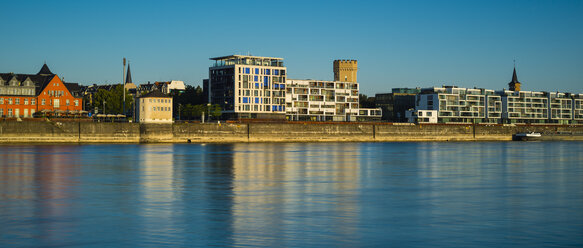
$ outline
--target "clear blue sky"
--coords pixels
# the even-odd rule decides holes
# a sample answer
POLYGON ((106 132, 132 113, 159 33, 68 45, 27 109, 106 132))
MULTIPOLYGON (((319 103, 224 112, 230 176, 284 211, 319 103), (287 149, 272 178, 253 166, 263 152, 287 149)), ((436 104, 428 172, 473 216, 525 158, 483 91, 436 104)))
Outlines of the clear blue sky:
POLYGON ((512 74, 513 60, 516 59, 517 71, 524 90, 558 91, 583 93, 583 1, 302 1, 22 1, 2 1, 0 72, 37 73, 45 60, 53 72, 69 81, 84 84, 120 83, 122 76, 122 57, 130 59, 134 83, 164 80, 182 80, 191 85, 199 85, 208 74, 209 57, 237 54, 282 57, 288 69, 289 78, 332 80, 332 60, 337 59, 357 59, 359 63, 359 80, 361 92, 369 95, 389 91, 395 87, 425 87, 447 85, 496 89, 507 88, 512 74))

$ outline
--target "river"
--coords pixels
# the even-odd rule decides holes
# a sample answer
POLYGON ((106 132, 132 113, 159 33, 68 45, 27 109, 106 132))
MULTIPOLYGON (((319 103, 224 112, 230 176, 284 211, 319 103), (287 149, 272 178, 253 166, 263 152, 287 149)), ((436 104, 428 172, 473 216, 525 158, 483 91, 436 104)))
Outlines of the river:
POLYGON ((158 144, 0 145, 0 247, 197 247, 206 246, 239 247, 490 247, 583 246, 583 142, 411 142, 407 143, 250 143, 228 144, 158 144))

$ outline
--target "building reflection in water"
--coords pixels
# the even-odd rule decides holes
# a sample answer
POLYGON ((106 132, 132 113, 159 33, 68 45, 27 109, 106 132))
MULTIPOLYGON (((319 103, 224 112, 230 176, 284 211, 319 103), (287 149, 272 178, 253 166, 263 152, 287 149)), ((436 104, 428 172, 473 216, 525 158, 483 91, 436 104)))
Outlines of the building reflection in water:
MULTIPOLYGON (((69 200, 76 197, 77 178, 80 174, 79 163, 79 146, 70 145, 62 146, 20 146, 2 147, 6 149, 0 155, 0 181, 1 199, 4 204, 0 204, 0 219, 9 221, 2 226, 9 227, 24 225, 21 220, 28 219, 34 222, 33 229, 4 231, 0 226, 0 234, 14 237, 13 241, 32 240, 36 239, 49 246, 61 244, 63 240, 67 240, 75 227, 70 221, 74 206, 69 200)), ((39 244, 35 242, 31 244, 39 244)))
POLYGON ((358 156, 358 145, 349 143, 335 144, 312 144, 298 143, 273 145, 260 143, 256 144, 235 144, 233 150, 233 195, 234 199, 233 216, 234 244, 244 246, 260 243, 269 247, 282 247, 289 241, 299 244, 308 237, 304 235, 315 235, 309 240, 331 241, 355 236, 357 220, 359 171, 358 156), (309 234, 304 232, 305 228, 322 230, 309 234))

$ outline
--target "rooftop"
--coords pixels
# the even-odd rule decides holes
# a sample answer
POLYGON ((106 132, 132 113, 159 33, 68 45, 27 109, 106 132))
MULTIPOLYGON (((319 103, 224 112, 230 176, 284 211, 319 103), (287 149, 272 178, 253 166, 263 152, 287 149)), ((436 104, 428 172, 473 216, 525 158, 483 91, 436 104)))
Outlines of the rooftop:
POLYGON ((283 60, 283 58, 271 57, 252 56, 250 55, 227 55, 229 56, 224 56, 212 58, 209 59, 212 60, 224 60, 240 58, 245 59, 243 58, 252 59, 260 59, 279 60, 283 60))
POLYGON ((211 58, 209 59, 215 61, 212 66, 213 67, 228 66, 237 64, 242 65, 270 66, 275 67, 283 67, 283 58, 269 57, 265 57, 245 55, 230 55, 226 56, 211 58))

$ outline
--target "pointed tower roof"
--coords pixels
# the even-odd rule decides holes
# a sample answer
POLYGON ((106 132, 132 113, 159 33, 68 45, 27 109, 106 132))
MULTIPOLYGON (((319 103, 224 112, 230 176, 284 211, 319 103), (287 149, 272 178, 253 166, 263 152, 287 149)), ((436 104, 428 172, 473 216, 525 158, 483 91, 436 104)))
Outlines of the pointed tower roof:
POLYGON ((39 75, 54 75, 50 70, 47 65, 46 62, 42 67, 40 71, 36 74, 39 75))
POLYGON ((518 79, 517 81, 517 76, 515 66, 514 69, 511 83, 519 83, 518 79))
POLYGON ((130 68, 130 64, 128 62, 127 76, 126 74, 125 84, 129 84, 133 83, 132 81, 130 68))

